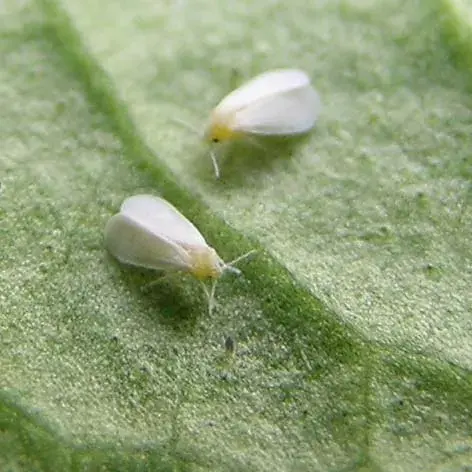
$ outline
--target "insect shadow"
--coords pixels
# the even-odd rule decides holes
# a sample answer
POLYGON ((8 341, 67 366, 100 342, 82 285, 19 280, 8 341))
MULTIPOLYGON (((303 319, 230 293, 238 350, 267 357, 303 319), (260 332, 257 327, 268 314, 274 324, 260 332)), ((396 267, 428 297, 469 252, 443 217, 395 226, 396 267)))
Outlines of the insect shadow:
POLYGON ((152 270, 121 264, 108 255, 109 263, 118 269, 116 274, 132 292, 140 307, 153 318, 160 323, 179 331, 192 331, 200 317, 207 312, 206 300, 200 286, 190 277, 180 273, 164 273, 152 270))
POLYGON ((216 179, 211 167, 210 149, 199 152, 195 159, 199 163, 196 167, 199 178, 217 185, 222 181, 231 186, 248 185, 248 176, 255 177, 264 177, 273 167, 278 166, 285 161, 287 166, 295 157, 296 151, 309 137, 309 133, 301 135, 291 136, 270 136, 244 137, 239 140, 220 144, 210 144, 213 148, 221 173, 220 179, 216 179))

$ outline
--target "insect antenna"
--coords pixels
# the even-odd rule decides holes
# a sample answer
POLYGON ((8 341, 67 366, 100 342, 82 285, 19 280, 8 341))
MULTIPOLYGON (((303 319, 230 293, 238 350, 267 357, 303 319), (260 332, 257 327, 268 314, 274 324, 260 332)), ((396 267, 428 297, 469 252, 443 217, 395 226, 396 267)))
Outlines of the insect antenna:
POLYGON ((171 118, 171 121, 181 125, 187 129, 197 134, 200 134, 200 130, 191 124, 181 119, 177 118, 171 118))
POLYGON ((241 274, 241 271, 234 265, 243 260, 247 258, 253 254, 257 252, 258 251, 254 249, 250 251, 225 264, 225 269, 230 271, 239 275, 241 274))
POLYGON ((213 149, 210 149, 210 155, 215 173, 215 175, 217 179, 220 177, 220 173, 219 168, 216 157, 216 155, 213 149))
MULTIPOLYGON (((178 118, 171 118, 172 121, 176 123, 181 125, 187 129, 195 133, 200 135, 202 133, 198 129, 189 123, 185 121, 178 118)), ((216 154, 213 149, 210 149, 210 155, 216 178, 219 179, 220 177, 220 172, 216 156, 216 154)))

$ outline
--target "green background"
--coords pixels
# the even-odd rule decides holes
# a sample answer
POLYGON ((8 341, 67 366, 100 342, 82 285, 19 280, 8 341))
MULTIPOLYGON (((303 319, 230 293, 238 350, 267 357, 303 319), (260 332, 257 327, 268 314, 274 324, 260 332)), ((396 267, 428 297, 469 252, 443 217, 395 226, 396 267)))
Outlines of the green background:
POLYGON ((341 471, 472 471, 472 208, 472 94, 472 3, 464 0, 241 1, 237 2, 120 0, 4 0, 0 6, 0 205, 2 253, 0 271, 0 470, 341 471), (217 289, 217 306, 210 318, 198 283, 180 276, 145 289, 156 274, 120 267, 103 249, 103 228, 125 197, 142 192, 161 194, 189 216, 226 261, 256 247, 258 256, 242 264, 243 277, 224 276, 217 289), (230 90, 259 72, 278 67, 299 67, 307 71, 324 102, 316 129, 302 140, 268 140, 261 149, 239 143, 221 152, 222 180, 215 181, 207 146, 175 119, 200 127, 215 104, 230 90), (237 341, 233 355, 224 348, 228 335, 237 341))

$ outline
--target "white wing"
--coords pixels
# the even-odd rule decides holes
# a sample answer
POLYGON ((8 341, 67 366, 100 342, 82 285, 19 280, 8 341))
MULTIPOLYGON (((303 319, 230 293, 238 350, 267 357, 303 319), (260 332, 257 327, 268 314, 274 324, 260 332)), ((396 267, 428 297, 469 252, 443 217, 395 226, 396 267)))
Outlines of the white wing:
POLYGON ((105 243, 110 253, 123 263, 155 270, 189 270, 191 266, 188 254, 180 247, 172 242, 160 237, 147 229, 138 221, 134 220, 123 214, 116 214, 109 221, 105 229, 105 243))
POLYGON ((226 96, 218 105, 215 109, 214 114, 230 115, 236 111, 251 105, 258 100, 263 100, 274 95, 276 96, 287 91, 305 87, 310 84, 310 79, 305 72, 295 69, 280 69, 260 74, 226 96))
POLYGON ((144 228, 149 232, 157 236, 178 244, 201 246, 208 246, 205 240, 197 228, 184 216, 174 207, 164 199, 150 195, 136 195, 125 200, 121 206, 120 213, 139 223, 144 228))
POLYGON ((252 103, 236 112, 232 120, 232 129, 246 133, 250 133, 264 135, 287 135, 303 133, 311 129, 314 125, 318 116, 321 106, 320 100, 316 91, 308 84, 305 86, 288 90, 279 94, 267 96, 252 103))

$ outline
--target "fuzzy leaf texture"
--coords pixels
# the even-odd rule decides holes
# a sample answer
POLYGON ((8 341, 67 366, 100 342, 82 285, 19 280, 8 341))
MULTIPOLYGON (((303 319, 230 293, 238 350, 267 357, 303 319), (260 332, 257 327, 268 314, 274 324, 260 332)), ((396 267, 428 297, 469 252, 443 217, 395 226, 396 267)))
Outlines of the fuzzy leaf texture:
POLYGON ((472 468, 472 184, 472 29, 472 3, 465 0, 320 0, 213 2, 201 0, 82 0, 3 0, 0 5, 0 104, 0 207, 2 250, 0 273, 0 471, 284 471, 463 472, 472 468), (199 284, 184 276, 153 283, 156 273, 123 267, 105 253, 103 227, 125 198, 136 193, 161 194, 192 220, 226 261, 256 247, 258 255, 240 265, 244 276, 226 275, 217 288, 217 305, 210 317, 199 284), (238 85, 262 71, 292 66, 308 71, 324 105, 315 130, 303 139, 265 139, 262 148, 241 142, 221 152, 222 179, 215 181, 207 145, 176 120, 200 127, 219 100, 238 85))

